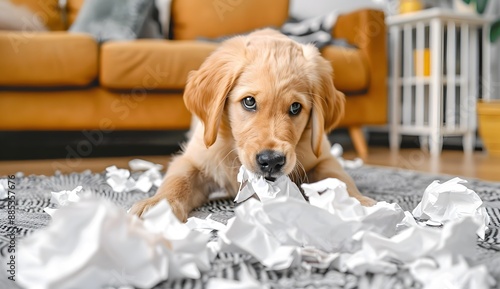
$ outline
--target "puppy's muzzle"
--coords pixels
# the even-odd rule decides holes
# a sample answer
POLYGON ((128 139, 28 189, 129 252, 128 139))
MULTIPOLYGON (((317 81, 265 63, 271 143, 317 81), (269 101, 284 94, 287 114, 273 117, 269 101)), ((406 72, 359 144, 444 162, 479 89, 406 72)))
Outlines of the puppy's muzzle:
POLYGON ((273 150, 266 150, 261 152, 256 155, 256 161, 261 173, 268 179, 274 179, 282 174, 282 169, 286 162, 286 158, 284 154, 273 150))

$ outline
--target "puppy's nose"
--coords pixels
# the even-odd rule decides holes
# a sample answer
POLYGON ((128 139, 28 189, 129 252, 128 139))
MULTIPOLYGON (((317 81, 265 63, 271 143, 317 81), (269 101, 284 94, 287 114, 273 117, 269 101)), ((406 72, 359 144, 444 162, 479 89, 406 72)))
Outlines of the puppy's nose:
POLYGON ((257 154, 256 158, 257 164, 258 164, 261 171, 265 173, 274 173, 280 171, 284 164, 285 164, 286 160, 285 156, 282 153, 271 150, 266 150, 257 154))

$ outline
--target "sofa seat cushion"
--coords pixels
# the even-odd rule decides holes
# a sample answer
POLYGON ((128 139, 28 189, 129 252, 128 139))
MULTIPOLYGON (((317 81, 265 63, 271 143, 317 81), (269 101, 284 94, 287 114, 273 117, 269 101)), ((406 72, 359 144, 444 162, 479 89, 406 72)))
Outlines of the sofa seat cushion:
POLYGON ((336 46, 327 46, 321 50, 323 57, 331 62, 334 72, 334 84, 337 89, 347 94, 357 94, 366 92, 369 87, 370 78, 369 65, 361 50, 354 48, 348 48, 336 46))
POLYGON ((190 125, 191 115, 184 105, 182 94, 176 93, 151 92, 144 96, 136 96, 130 91, 116 93, 100 87, 91 87, 80 89, 47 89, 42 91, 33 89, 15 90, 17 89, 0 90, 0 108, 7 108, 0 115, 0 130, 98 130, 99 134, 105 134, 115 130, 167 130, 188 129, 190 125))
POLYGON ((193 41, 146 40, 138 40, 130 42, 125 41, 107 42, 101 48, 100 82, 103 87, 111 89, 132 89, 149 90, 153 89, 176 90, 184 89, 187 79, 188 73, 193 70, 197 70, 205 59, 217 46, 218 44, 193 41))
POLYGON ((0 54, 2 58, 2 67, 0 71, 0 86, 31 87, 87 86, 97 78, 98 58, 98 45, 91 36, 84 34, 71 34, 64 32, 54 32, 26 34, 22 32, 0 31, 0 54))

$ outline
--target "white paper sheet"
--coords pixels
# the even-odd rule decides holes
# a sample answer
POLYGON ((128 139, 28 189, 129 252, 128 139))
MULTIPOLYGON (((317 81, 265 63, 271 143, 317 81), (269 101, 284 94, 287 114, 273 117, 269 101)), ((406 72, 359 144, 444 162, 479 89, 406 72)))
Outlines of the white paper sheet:
POLYGON ((385 237, 373 232, 361 232, 356 236, 362 244, 361 250, 357 251, 346 261, 346 265, 350 270, 356 274, 363 274, 366 272, 378 272, 379 268, 390 265, 392 261, 399 261, 399 263, 410 263, 424 257, 455 256, 462 255, 466 257, 472 257, 475 251, 476 241, 475 231, 479 226, 474 219, 469 217, 452 221, 446 224, 442 229, 434 228, 418 225, 417 223, 411 224, 409 228, 390 238, 385 237))
MULTIPOLYGON (((107 201, 83 198, 78 193, 82 191, 81 187, 71 191, 53 192, 53 201, 60 208, 53 213, 53 224, 22 241, 20 251, 20 283, 28 288, 96 288, 106 284, 149 287, 167 278, 200 278, 200 271, 209 270, 209 260, 219 252, 249 253, 269 269, 281 270, 294 266, 325 268, 331 267, 361 275, 367 272, 393 274, 402 266, 408 267, 414 276, 423 282, 425 289, 436 289, 451 284, 457 288, 482 288, 493 281, 484 266, 473 267, 464 259, 473 256, 476 244, 476 232, 482 236, 489 218, 478 195, 461 184, 462 180, 457 178, 441 184, 434 182, 426 189, 422 201, 413 212, 420 218, 431 220, 417 223, 410 212, 405 212, 396 204, 381 202, 372 207, 364 207, 355 199, 348 195, 345 184, 336 179, 327 179, 317 183, 302 185, 309 202, 305 201, 299 189, 286 175, 272 182, 256 176, 242 167, 238 176, 241 186, 235 201, 243 203, 235 209, 235 216, 225 225, 210 219, 189 218, 186 224, 180 223, 165 200, 145 213, 143 221, 131 216, 107 201), (208 231, 219 230, 219 241, 208 243, 208 231)), ((130 172, 113 167, 108 168, 108 182, 116 191, 137 190, 147 191, 161 183, 161 174, 156 166, 137 161, 133 166, 146 170, 136 181, 130 177, 130 172)), ((242 267, 238 281, 215 279, 209 281, 207 288, 262 288, 258 281, 253 278, 246 267, 242 267)))
POLYGON ((340 144, 336 143, 334 144, 333 144, 330 150, 330 153, 337 159, 339 163, 343 168, 352 169, 356 169, 363 166, 364 162, 361 158, 356 158, 352 160, 347 160, 342 157, 343 153, 343 148, 340 144))
POLYGON ((390 204, 386 202, 379 202, 375 205, 371 207, 365 207, 361 205, 357 199, 350 197, 347 191, 345 183, 337 179, 330 178, 311 184, 303 184, 304 193, 308 196, 310 205, 326 210, 333 215, 338 216, 339 220, 343 222, 347 221, 364 224, 360 229, 373 231, 380 233, 385 236, 393 236, 396 232, 396 225, 402 221, 405 216, 403 211, 398 204, 390 204))
POLYGON ((266 180, 263 176, 258 176, 248 170, 243 166, 241 166, 237 178, 240 185, 239 191, 234 201, 238 203, 246 200, 255 194, 263 202, 274 199, 278 197, 287 197, 296 198, 305 201, 298 187, 291 181, 289 177, 284 175, 280 177, 273 182, 266 180))
POLYGON ((162 177, 160 170, 162 166, 158 164, 154 164, 140 159, 135 159, 129 162, 129 164, 134 170, 145 170, 142 174, 138 176, 137 180, 132 177, 130 171, 126 169, 120 169, 115 166, 106 167, 106 181, 112 188, 116 192, 127 192, 137 190, 145 193, 149 191, 153 186, 158 187, 161 185, 162 177))
POLYGON ((226 225, 215 220, 211 219, 211 214, 204 219, 193 217, 188 218, 186 223, 185 224, 188 228, 202 232, 207 234, 213 231, 213 230, 224 231, 226 230, 226 225))
POLYGON ((8 179, 0 179, 0 200, 4 199, 8 197, 8 179))
POLYGON ((462 256, 457 256, 455 259, 450 256, 443 256, 438 259, 431 258, 419 259, 410 265, 410 271, 413 276, 424 285, 422 289, 441 289, 445 288, 462 289, 479 289, 490 288, 495 285, 495 281, 489 274, 485 265, 480 265, 472 267, 467 262, 462 256))
POLYGON ((340 144, 336 143, 334 143, 331 148, 330 151, 330 152, 333 156, 338 158, 342 157, 343 153, 343 148, 340 144))
MULTIPOLYGON (((473 257, 477 239, 474 233, 481 225, 481 219, 456 215, 441 227, 441 223, 427 223, 416 222, 411 212, 404 212, 398 205, 381 202, 372 207, 363 207, 356 199, 349 197, 344 183, 336 179, 327 179, 317 183, 303 185, 304 192, 309 198, 310 204, 294 198, 284 197, 266 198, 263 203, 250 198, 236 209, 236 217, 229 222, 226 230, 220 232, 220 242, 216 249, 224 251, 249 253, 268 268, 279 270, 294 266, 300 263, 321 268, 332 266, 342 271, 348 271, 361 275, 367 272, 393 274, 402 266, 408 266, 413 263, 428 258, 457 260, 464 257, 473 257)), ((442 263, 440 269, 443 273, 449 269, 448 276, 458 284, 485 284, 491 277, 480 268, 476 268, 478 275, 468 274, 465 278, 457 263, 442 263)), ((447 204, 454 207, 458 199, 449 198, 447 204)))
POLYGON ((393 235, 396 231, 396 226, 404 217, 404 213, 399 206, 385 203, 380 203, 369 209, 361 206, 358 201, 349 197, 344 184, 337 180, 332 179, 319 183, 304 186, 312 201, 312 205, 297 198, 283 197, 268 200, 262 203, 254 199, 249 199, 238 207, 235 211, 236 215, 235 219, 229 223, 226 232, 220 232, 222 245, 220 250, 225 250, 249 253, 266 266, 276 269, 283 269, 295 262, 297 256, 294 256, 296 249, 303 246, 311 246, 326 252, 349 252, 356 249, 356 243, 351 240, 353 235, 360 230, 372 230, 387 235, 393 235), (313 188, 318 189, 323 194, 313 194, 313 188))
POLYGON ((155 171, 160 171, 163 169, 163 165, 159 164, 156 164, 145 160, 139 159, 134 159, 130 161, 129 162, 128 164, 131 169, 131 170, 146 171, 152 169, 157 170, 155 171))
POLYGON ((463 218, 467 216, 471 216, 476 218, 481 222, 477 232, 478 236, 483 240, 490 220, 490 219, 483 205, 481 198, 472 190, 463 185, 468 182, 459 178, 454 178, 446 182, 442 183, 435 181, 428 186, 425 191, 421 201, 413 211, 413 215, 418 218, 429 219, 436 222, 444 223, 453 220, 463 218))
POLYGON ((106 168, 106 178, 107 176, 106 182, 111 186, 114 191, 119 193, 123 192, 132 191, 135 186, 135 182, 130 176, 130 171, 126 169, 119 169, 115 166, 111 166, 106 168))
POLYGON ((19 283, 27 288, 33 289, 52 288, 101 288, 106 285, 130 285, 142 288, 148 288, 169 277, 174 278, 179 277, 198 278, 201 270, 206 270, 209 266, 206 245, 208 236, 189 229, 179 222, 166 202, 161 202, 145 214, 144 222, 133 216, 106 200, 99 199, 84 199, 62 207, 54 213, 51 224, 47 227, 22 240, 18 254, 19 262, 19 283))
POLYGON ((69 190, 65 190, 57 192, 51 192, 51 201, 49 201, 57 207, 54 208, 47 207, 43 210, 51 216, 62 206, 66 206, 71 203, 77 202, 81 199, 79 194, 82 193, 83 186, 77 186, 76 188, 70 191, 69 190))
POLYGON ((142 192, 148 192, 153 186, 158 187, 160 186, 163 179, 161 172, 154 168, 151 168, 146 171, 139 176, 135 184, 135 189, 137 189, 142 192))
POLYGON ((167 251, 169 260, 168 277, 173 279, 182 277, 193 278, 200 278, 200 270, 204 271, 209 269, 209 257, 206 245, 210 236, 190 229, 186 224, 180 222, 173 212, 166 200, 162 200, 144 214, 143 219, 144 227, 150 232, 156 234, 161 234, 171 245, 171 251, 167 251))
MULTIPOLYGON (((306 267, 310 267, 322 269, 326 269, 330 267, 333 263, 341 257, 341 253, 331 253, 325 252, 314 247, 302 247, 298 248, 302 263, 302 266, 306 267)), ((341 271, 343 270, 338 270, 341 271)))

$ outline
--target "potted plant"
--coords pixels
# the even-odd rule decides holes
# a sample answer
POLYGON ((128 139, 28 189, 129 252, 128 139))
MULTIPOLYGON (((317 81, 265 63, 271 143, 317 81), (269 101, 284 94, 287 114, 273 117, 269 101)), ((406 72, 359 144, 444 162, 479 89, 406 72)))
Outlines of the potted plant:
MULTIPOLYGON (((456 0, 457 2, 461 2, 466 5, 470 8, 474 10, 479 14, 484 14, 488 5, 489 0, 456 0)), ((490 41, 493 43, 497 41, 500 36, 500 18, 497 18, 492 24, 490 30, 490 41)))
MULTIPOLYGON (((480 101, 477 106, 479 122, 479 133, 483 142, 483 144, 489 154, 500 156, 500 133, 498 133, 498 127, 500 127, 500 101, 480 101)), ((457 0, 467 5, 480 15, 484 14, 488 5, 488 0, 457 0)), ((500 37, 500 17, 491 24, 490 31, 490 42, 493 43, 497 41, 500 37)))

